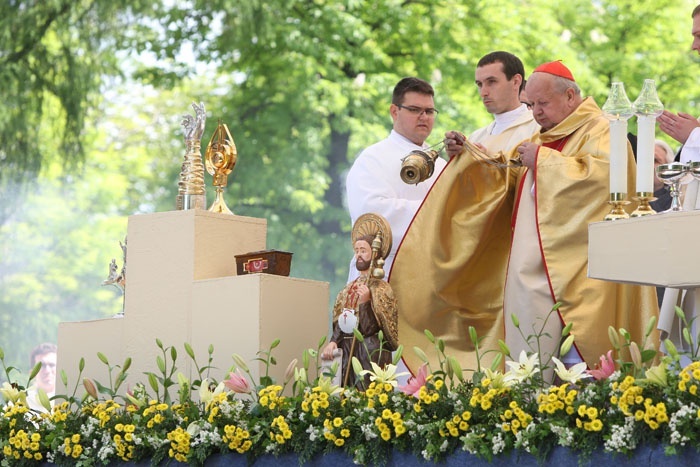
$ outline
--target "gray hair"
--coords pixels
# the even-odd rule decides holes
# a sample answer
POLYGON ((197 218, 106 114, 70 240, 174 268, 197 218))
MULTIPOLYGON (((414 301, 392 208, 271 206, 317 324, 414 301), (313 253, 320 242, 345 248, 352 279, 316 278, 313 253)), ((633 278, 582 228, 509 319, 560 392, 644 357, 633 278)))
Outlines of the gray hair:
POLYGON ((655 145, 661 147, 664 151, 666 155, 666 159, 665 163, 672 163, 675 159, 675 155, 672 149, 669 144, 662 140, 657 139, 656 141, 655 139, 655 145))
POLYGON ((553 84, 555 91, 561 94, 565 94, 566 90, 570 88, 574 90, 575 94, 579 96, 581 95, 581 91, 579 87, 576 82, 560 76, 552 75, 554 79, 553 84))

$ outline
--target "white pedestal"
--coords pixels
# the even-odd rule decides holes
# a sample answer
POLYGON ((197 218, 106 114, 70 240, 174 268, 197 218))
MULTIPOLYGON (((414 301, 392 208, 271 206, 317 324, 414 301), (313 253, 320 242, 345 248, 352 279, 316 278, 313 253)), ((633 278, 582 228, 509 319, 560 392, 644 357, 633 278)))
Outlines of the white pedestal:
POLYGON ((598 222, 589 226, 589 263, 588 275, 593 278, 621 282, 677 288, 691 288, 700 286, 700 249, 695 244, 694 240, 700 237, 700 210, 680 212, 666 213, 624 220, 598 222))
MULTIPOLYGON (((176 347, 178 357, 176 363, 177 369, 192 379, 199 377, 184 349, 185 341, 193 347, 199 367, 207 366, 208 346, 214 345, 212 378, 219 380, 227 378, 227 369, 233 365, 232 354, 236 352, 249 362, 251 370, 257 377, 264 369, 253 361, 258 350, 267 348, 274 339, 281 339, 280 346, 272 351, 278 363, 269 373, 280 383, 287 364, 294 358, 301 358, 304 349, 315 346, 320 338, 327 334, 329 283, 265 274, 236 276, 235 255, 265 249, 266 220, 191 210, 134 216, 129 217, 128 231, 125 312, 124 317, 73 323, 60 323, 58 335, 58 368, 66 371, 71 389, 78 379, 78 361, 85 357, 86 367, 82 377, 94 378, 104 385, 110 384, 107 368, 97 357, 97 351, 107 356, 111 365, 121 365, 128 356, 133 359, 127 383, 146 382, 145 372, 158 372, 155 358, 163 353, 156 347, 156 339, 160 339, 165 347, 176 347)), ((170 368, 170 352, 165 357, 170 368)), ((57 393, 64 391, 59 381, 57 393)))

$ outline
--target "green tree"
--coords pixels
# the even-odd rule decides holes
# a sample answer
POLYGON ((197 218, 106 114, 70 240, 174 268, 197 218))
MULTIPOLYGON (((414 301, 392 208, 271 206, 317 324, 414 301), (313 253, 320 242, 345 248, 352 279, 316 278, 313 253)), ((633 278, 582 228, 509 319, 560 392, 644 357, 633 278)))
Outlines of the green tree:
POLYGON ((58 158, 69 168, 74 168, 85 158, 83 133, 87 112, 96 106, 104 77, 121 75, 117 51, 143 50, 154 33, 145 16, 157 17, 160 3, 138 0, 71 0, 19 1, 13 0, 0 3, 0 225, 16 209, 26 194, 27 184, 36 177, 43 165, 58 158), (141 19, 137 25, 133 18, 141 19))

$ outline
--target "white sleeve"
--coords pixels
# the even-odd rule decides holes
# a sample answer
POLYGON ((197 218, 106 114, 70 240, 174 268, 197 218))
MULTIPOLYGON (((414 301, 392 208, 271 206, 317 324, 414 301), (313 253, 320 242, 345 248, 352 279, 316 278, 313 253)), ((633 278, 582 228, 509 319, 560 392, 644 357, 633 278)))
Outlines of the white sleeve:
MULTIPOLYGON (((398 173, 394 174, 387 173, 390 168, 368 157, 360 156, 353 165, 348 174, 346 182, 348 208, 353 224, 360 215, 367 213, 377 213, 386 218, 392 229, 394 240, 402 239, 415 213, 422 203, 422 199, 411 200, 403 198, 399 198, 392 180, 402 183, 398 173)), ((398 245, 394 244, 394 250, 398 245)))
POLYGON ((687 163, 693 161, 700 161, 700 128, 695 128, 690 134, 682 148, 680 160, 681 163, 687 163))

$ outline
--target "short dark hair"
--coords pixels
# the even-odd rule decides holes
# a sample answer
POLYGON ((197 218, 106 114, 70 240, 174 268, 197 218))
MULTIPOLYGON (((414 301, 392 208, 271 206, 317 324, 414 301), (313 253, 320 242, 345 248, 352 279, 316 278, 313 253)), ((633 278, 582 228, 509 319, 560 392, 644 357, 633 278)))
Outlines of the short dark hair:
POLYGON ((699 13, 700 15, 700 4, 694 8, 694 9, 692 13, 691 18, 695 18, 699 13))
POLYGON ((31 351, 30 358, 30 364, 32 368, 36 363, 36 357, 49 353, 57 353, 57 346, 52 343, 43 343, 38 345, 31 351))
POLYGON ((414 77, 406 77, 399 81, 394 88, 392 98, 392 104, 398 105, 403 103, 403 100, 406 93, 411 92, 427 95, 434 96, 434 89, 427 81, 414 77))
POLYGON ((524 88, 525 78, 525 73, 522 61, 516 56, 508 52, 502 51, 494 51, 482 57, 477 64, 476 68, 495 63, 502 63, 503 71, 508 81, 512 80, 517 73, 521 76, 522 80, 520 91, 524 88))

